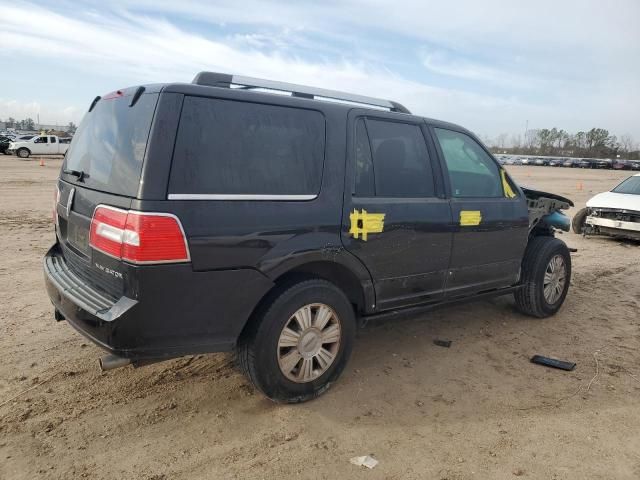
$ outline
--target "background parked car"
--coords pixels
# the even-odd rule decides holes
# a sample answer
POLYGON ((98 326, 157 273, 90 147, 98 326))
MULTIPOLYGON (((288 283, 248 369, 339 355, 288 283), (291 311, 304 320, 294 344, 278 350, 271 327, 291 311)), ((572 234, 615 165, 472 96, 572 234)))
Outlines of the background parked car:
POLYGON ((612 168, 618 170, 631 170, 631 164, 632 163, 627 160, 615 160, 612 165, 612 168))
POLYGON ((592 168, 603 169, 611 169, 612 167, 612 163, 610 160, 606 159, 591 159, 592 167, 592 168))
POLYGON ((549 161, 548 165, 553 167, 557 167, 562 166, 563 162, 563 160, 561 159, 553 159, 549 161))
POLYGON ((24 141, 19 141, 11 142, 9 146, 9 151, 15 152, 18 157, 26 159, 31 155, 64 155, 69 147, 69 143, 64 143, 60 142, 58 137, 54 135, 44 135, 42 136, 36 136, 30 140, 24 141))
POLYGON ((2 153, 6 155, 10 154, 8 151, 9 145, 12 140, 8 137, 4 136, 0 136, 0 153, 2 153))
POLYGON ((591 159, 589 159, 583 158, 578 161, 578 167, 581 168, 593 168, 592 164, 591 159))

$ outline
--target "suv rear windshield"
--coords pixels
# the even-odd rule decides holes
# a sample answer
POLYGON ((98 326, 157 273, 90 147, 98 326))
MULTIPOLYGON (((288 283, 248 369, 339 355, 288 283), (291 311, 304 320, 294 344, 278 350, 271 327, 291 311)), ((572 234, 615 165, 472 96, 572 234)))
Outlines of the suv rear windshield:
MULTIPOLYGON (((125 196, 135 197, 138 190, 143 160, 155 107, 158 99, 158 94, 143 94, 134 105, 130 108, 131 96, 125 96, 116 98, 100 99, 92 111, 86 114, 76 132, 67 153, 63 170, 72 170, 84 172, 84 184, 89 188, 125 196)), ((69 177, 75 182, 75 177, 69 177)))

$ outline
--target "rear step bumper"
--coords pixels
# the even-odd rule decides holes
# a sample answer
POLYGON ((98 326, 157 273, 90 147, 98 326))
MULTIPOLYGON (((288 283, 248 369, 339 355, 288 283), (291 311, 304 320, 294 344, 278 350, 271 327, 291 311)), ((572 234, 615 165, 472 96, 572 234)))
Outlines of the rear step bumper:
POLYGON ((82 334, 98 345, 112 353, 120 355, 127 354, 123 351, 115 347, 113 335, 118 324, 117 320, 127 317, 128 313, 138 302, 127 297, 116 299, 104 292, 99 291, 89 285, 79 277, 70 269, 57 244, 49 249, 44 258, 43 263, 46 290, 56 310, 56 319, 65 319, 82 334))
POLYGON ((125 295, 115 298, 75 273, 73 266, 67 262, 57 243, 45 255, 43 265, 46 290, 58 314, 55 318, 62 318, 87 338, 112 354, 129 359, 136 365, 152 360, 156 361, 185 355, 226 351, 232 350, 245 324, 258 302, 275 284, 258 270, 248 268, 219 271, 195 272, 190 263, 153 266, 130 266, 125 274, 125 295))
POLYGON ((116 299, 104 292, 100 292, 88 285, 71 270, 57 248, 54 245, 44 257, 44 268, 46 279, 56 291, 59 296, 68 298, 78 307, 106 322, 113 321, 125 314, 129 310, 138 302, 127 297, 116 299))

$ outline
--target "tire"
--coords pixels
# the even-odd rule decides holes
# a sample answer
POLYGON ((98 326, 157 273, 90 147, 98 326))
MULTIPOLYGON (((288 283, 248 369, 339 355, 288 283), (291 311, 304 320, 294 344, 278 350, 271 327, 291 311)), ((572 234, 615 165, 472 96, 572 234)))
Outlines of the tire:
POLYGON ((258 311, 240 340, 237 350, 237 359, 242 370, 255 387, 272 400, 279 403, 297 403, 310 400, 324 393, 341 374, 350 356, 355 336, 356 324, 354 309, 342 291, 330 282, 320 279, 308 279, 284 287, 272 295, 258 311), (307 328, 303 329, 296 316, 303 317, 305 309, 310 307, 307 328), (331 316, 320 330, 315 327, 319 324, 320 312, 331 316), (333 355, 331 362, 323 367, 322 362, 326 362, 323 350, 333 355), (332 339, 338 338, 337 343, 325 343, 321 340, 329 339, 328 331, 332 339), (318 344, 320 349, 317 356, 309 357, 318 344), (299 337, 288 337, 292 329, 299 337), (311 346, 310 351, 304 351, 305 343, 311 346), (281 345, 294 342, 297 346, 281 345), (324 307, 330 309, 328 314, 324 307))
POLYGON ((16 152, 16 154, 19 158, 24 159, 28 158, 29 157, 31 152, 26 148, 19 148, 16 152))
POLYGON ((539 318, 544 318, 554 315, 561 307, 566 297, 569 288, 571 276, 571 259, 569 250, 564 242, 553 237, 539 236, 531 239, 526 249, 522 265, 522 287, 514 293, 517 309, 527 315, 539 318), (547 283, 549 296, 545 294, 545 283, 547 283), (560 272, 555 276, 555 271, 560 272), (551 266, 554 261, 555 267, 551 266), (564 272, 564 277, 560 277, 564 272))
POLYGON ((583 208, 577 212, 574 216, 572 220, 572 229, 574 233, 578 234, 582 234, 584 227, 587 215, 588 215, 588 208, 583 208))

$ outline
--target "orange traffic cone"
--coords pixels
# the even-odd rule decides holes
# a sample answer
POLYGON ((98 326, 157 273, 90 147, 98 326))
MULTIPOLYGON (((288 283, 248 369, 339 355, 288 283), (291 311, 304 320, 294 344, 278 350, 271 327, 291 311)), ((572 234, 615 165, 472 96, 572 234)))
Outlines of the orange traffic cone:
POLYGON ((582 191, 583 189, 583 182, 581 181, 579 181, 576 186, 577 190, 582 191))
POLYGON ((46 166, 45 165, 44 159, 41 158, 39 164, 42 167, 46 166))

